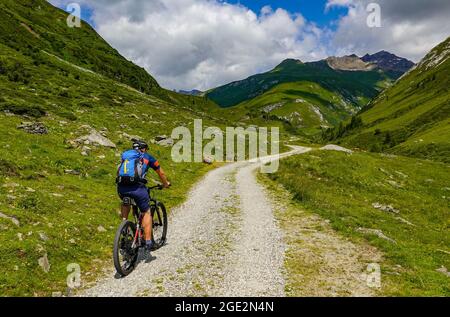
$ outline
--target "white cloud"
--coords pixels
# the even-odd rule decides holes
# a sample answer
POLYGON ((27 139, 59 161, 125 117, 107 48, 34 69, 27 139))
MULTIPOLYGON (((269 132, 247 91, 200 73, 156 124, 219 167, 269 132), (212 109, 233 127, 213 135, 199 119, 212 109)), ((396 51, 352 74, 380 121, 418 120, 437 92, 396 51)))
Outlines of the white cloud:
POLYGON ((329 0, 326 6, 330 7, 339 5, 349 7, 349 14, 341 18, 331 44, 337 55, 354 53, 362 55, 368 52, 373 53, 384 49, 400 56, 405 57, 417 62, 432 48, 450 36, 450 0, 430 0, 426 1, 418 0, 379 0, 375 1, 369 0, 329 0), (380 4, 382 28, 368 28, 367 23, 367 5, 372 2, 380 4))
MULTIPOLYGON (((240 5, 233 5, 217 0, 78 0, 78 2, 93 9, 92 18, 99 33, 123 55, 148 70, 163 87, 179 89, 199 89, 204 90, 247 77, 256 73, 269 70, 286 58, 296 58, 306 61, 321 59, 330 55, 359 54, 374 53, 381 50, 387 50, 398 55, 417 61, 433 47, 450 35, 450 0, 376 0, 382 11, 382 28, 369 28, 366 23, 368 13, 365 8, 372 0, 328 0, 324 10, 330 10, 334 7, 348 7, 348 13, 335 22, 336 30, 318 27, 299 13, 293 14, 281 9, 276 10, 266 5, 258 14, 240 5)), ((55 5, 67 4, 73 0, 51 0, 55 5)))
POLYGON ((298 58, 304 60, 311 60, 326 57, 326 52, 321 46, 322 31, 306 21, 300 14, 291 14, 282 9, 273 9, 267 6, 258 14, 242 6, 233 5, 213 0, 153 0, 93 1, 81 0, 81 4, 86 4, 94 9, 93 19, 100 34, 126 57, 144 67, 165 87, 179 89, 188 89, 195 88, 203 90, 246 77, 258 72, 269 70, 286 58, 298 58))

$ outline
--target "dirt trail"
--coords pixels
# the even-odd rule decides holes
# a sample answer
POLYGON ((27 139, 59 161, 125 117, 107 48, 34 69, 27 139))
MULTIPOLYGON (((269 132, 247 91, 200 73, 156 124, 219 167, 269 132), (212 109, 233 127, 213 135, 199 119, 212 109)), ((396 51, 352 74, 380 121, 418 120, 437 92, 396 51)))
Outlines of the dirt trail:
MULTIPOLYGON (((255 170, 276 157, 267 157, 261 162, 239 162, 226 165, 210 172, 191 190, 185 203, 172 211, 169 221, 168 242, 162 249, 152 252, 151 259, 142 255, 136 269, 128 277, 118 279, 112 267, 109 274, 91 287, 81 292, 80 296, 274 296, 285 296, 285 282, 284 265, 286 245, 284 241, 288 241, 283 235, 275 218, 274 213, 277 207, 264 188, 256 181, 255 170)), ((282 157, 308 152, 310 148, 294 147, 292 151, 281 155, 282 157)))

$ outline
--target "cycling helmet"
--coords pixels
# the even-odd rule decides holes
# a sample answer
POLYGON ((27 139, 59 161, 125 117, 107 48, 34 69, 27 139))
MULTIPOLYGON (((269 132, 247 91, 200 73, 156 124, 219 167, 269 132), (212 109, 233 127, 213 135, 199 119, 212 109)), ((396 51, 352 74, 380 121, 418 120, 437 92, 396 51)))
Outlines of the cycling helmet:
POLYGON ((148 144, 144 141, 134 139, 133 142, 133 149, 137 150, 144 149, 148 149, 148 144))

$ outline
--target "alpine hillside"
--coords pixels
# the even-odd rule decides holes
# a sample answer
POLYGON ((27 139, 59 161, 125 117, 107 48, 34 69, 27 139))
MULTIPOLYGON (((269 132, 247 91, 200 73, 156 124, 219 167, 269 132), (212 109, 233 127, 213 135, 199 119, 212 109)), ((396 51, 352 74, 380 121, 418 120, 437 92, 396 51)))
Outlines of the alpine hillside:
POLYGON ((394 65, 398 58, 394 55, 386 56, 380 53, 384 59, 375 60, 367 62, 355 55, 340 57, 331 57, 318 62, 304 63, 298 60, 287 59, 269 72, 252 76, 244 80, 231 83, 214 89, 206 93, 207 97, 214 101, 222 107, 231 108, 230 112, 240 119, 247 120, 269 119, 283 122, 293 129, 309 135, 317 134, 321 129, 334 126, 360 110, 371 100, 403 74, 398 68, 390 69, 384 65, 394 65))
POLYGON ((440 160, 449 163, 450 153, 450 141, 448 137, 450 132, 450 37, 426 55, 420 63, 401 78, 391 87, 387 89, 372 101, 351 122, 325 134, 327 139, 333 139, 340 138, 341 143, 375 151, 386 151, 391 153, 440 160))
POLYGON ((183 201, 188 188, 212 166, 201 163, 177 164, 170 159, 170 146, 174 141, 168 137, 175 126, 190 126, 195 118, 201 117, 206 124, 220 127, 227 123, 223 117, 216 119, 212 114, 218 107, 202 97, 186 96, 162 89, 146 71, 123 58, 87 24, 83 22, 81 28, 69 28, 66 24, 67 13, 54 7, 44 0, 1 0, 0 5, 0 150, 0 264, 2 270, 0 277, 0 296, 16 295, 25 296, 51 296, 52 292, 66 289, 67 265, 74 262, 81 266, 84 277, 102 269, 101 262, 110 258, 111 245, 118 222, 118 202, 114 179, 121 152, 130 147, 132 138, 140 138, 152 142, 150 152, 159 159, 175 188, 160 194, 170 208, 183 201))

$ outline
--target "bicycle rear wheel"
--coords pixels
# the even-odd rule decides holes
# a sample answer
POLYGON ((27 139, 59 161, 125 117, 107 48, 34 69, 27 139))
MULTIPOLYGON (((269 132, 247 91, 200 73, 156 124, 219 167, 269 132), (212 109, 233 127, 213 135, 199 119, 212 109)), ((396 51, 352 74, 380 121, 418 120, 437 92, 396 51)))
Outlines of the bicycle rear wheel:
POLYGON ((114 242, 113 257, 114 263, 116 270, 122 277, 128 275, 134 270, 135 266, 138 256, 138 250, 139 250, 137 246, 132 247, 136 231, 136 227, 134 223, 126 220, 121 223, 117 231, 114 242))
POLYGON ((159 202, 153 206, 152 211, 153 226, 152 227, 152 237, 154 249, 159 249, 165 244, 166 240, 168 220, 167 219, 167 213, 164 204, 159 202))

